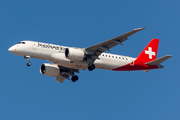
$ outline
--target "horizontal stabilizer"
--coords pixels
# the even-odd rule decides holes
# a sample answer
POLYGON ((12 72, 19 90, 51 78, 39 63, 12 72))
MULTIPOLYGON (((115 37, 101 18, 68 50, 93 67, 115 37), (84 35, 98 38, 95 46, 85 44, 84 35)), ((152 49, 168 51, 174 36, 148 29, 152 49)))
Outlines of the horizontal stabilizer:
POLYGON ((166 56, 159 58, 155 60, 151 61, 145 64, 150 65, 158 65, 171 57, 173 56, 171 55, 166 55, 166 56))

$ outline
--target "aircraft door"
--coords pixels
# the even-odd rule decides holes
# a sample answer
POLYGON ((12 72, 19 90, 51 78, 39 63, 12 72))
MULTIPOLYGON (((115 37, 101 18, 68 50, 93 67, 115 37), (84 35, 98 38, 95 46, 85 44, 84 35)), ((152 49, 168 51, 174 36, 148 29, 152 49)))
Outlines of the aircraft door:
POLYGON ((134 60, 131 60, 131 61, 130 65, 133 66, 134 66, 134 60))
POLYGON ((38 43, 36 42, 32 42, 32 49, 35 50, 37 49, 38 43))

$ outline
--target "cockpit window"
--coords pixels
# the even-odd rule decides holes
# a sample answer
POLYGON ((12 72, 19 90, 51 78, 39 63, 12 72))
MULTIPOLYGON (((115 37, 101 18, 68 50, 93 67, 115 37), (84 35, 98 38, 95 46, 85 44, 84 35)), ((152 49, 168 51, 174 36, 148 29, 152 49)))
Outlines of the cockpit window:
POLYGON ((20 42, 17 44, 25 44, 25 42, 20 42))

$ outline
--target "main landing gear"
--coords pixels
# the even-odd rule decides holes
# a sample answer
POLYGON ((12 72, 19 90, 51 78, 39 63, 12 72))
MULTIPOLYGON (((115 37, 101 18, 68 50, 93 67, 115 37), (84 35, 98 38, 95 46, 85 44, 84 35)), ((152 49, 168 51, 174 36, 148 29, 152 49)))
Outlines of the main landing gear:
POLYGON ((79 79, 77 75, 73 75, 75 76, 71 76, 73 77, 71 78, 72 82, 75 82, 79 79))
POLYGON ((88 66, 88 70, 91 71, 95 69, 95 65, 93 64, 92 64, 88 66))
MULTIPOLYGON (((75 76, 73 71, 71 71, 72 79, 71 77, 72 82, 76 82, 79 78, 76 74, 75 76)), ((88 70, 91 71, 95 69, 95 65, 93 64, 92 64, 88 66, 88 70)))
MULTIPOLYGON (((80 78, 76 75, 74 75, 74 71, 70 70, 72 71, 70 72, 72 77, 71 79, 73 83, 74 82, 75 82, 80 78)), ((88 66, 88 70, 91 71, 95 69, 95 65, 93 64, 92 64, 88 66)))
POLYGON ((95 65, 93 64, 92 59, 90 56, 87 56, 87 60, 89 67, 88 65, 88 70, 91 71, 95 69, 95 65))
POLYGON ((26 58, 28 62, 27 64, 28 68, 30 65, 31 67, 30 56, 26 56, 28 55, 24 56, 25 60, 26 58))
POLYGON ((66 68, 61 67, 63 66, 58 66, 60 67, 60 71, 62 75, 63 73, 67 74, 68 78, 66 79, 69 79, 69 76, 72 76, 71 79, 72 82, 76 82, 79 78, 76 74, 75 76, 75 72, 78 73, 79 73, 79 71, 74 69, 66 68))

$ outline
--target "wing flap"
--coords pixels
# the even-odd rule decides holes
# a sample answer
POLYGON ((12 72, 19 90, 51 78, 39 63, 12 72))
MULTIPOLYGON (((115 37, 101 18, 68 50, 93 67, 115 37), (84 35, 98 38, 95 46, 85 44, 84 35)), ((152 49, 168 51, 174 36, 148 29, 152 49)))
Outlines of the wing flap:
POLYGON ((63 83, 63 81, 67 78, 62 77, 64 76, 58 75, 60 76, 56 77, 56 81, 61 82, 59 83, 63 83))
POLYGON ((151 61, 145 64, 148 65, 158 65, 171 57, 173 56, 171 55, 166 55, 166 56, 159 58, 155 60, 151 61))

